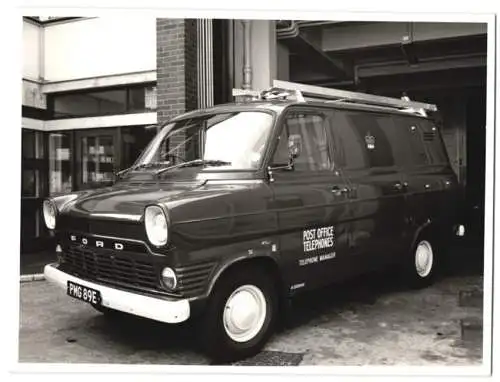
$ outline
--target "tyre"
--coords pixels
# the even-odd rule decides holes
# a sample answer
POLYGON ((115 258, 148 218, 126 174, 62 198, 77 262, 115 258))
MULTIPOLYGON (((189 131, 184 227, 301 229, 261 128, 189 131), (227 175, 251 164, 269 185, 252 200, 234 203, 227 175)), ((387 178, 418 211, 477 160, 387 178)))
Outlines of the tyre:
POLYGON ((258 353, 273 334, 278 316, 278 297, 276 285, 271 275, 259 267, 246 268, 238 267, 222 277, 216 284, 199 325, 202 342, 203 350, 213 361, 222 363, 235 361, 252 356, 258 353))
POLYGON ((416 241, 405 261, 404 270, 405 281, 409 287, 418 289, 426 287, 432 284, 436 276, 438 265, 438 247, 430 235, 421 235, 416 241))

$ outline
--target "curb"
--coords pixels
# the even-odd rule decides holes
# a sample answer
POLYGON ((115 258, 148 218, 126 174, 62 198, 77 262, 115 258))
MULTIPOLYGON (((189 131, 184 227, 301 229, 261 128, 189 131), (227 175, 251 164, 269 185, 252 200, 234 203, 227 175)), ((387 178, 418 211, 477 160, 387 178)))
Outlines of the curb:
POLYGON ((41 281, 45 280, 45 277, 43 273, 38 273, 40 274, 35 274, 21 275, 20 277, 20 281, 21 283, 26 282, 37 281, 41 281))

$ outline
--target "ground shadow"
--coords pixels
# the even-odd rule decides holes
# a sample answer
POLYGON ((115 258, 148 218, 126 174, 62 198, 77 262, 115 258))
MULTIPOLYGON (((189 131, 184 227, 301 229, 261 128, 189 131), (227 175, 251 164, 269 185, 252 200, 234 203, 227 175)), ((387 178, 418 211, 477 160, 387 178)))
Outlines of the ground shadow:
MULTIPOLYGON (((284 326, 280 329, 292 329, 304 325, 334 308, 341 311, 346 309, 355 310, 357 305, 374 305, 378 299, 387 294, 401 292, 412 292, 406 285, 402 277, 396 273, 394 269, 382 271, 361 275, 339 284, 333 284, 319 290, 303 293, 294 298, 284 320, 284 326)), ((449 248, 446 255, 448 260, 443 263, 436 278, 436 282, 452 277, 475 276, 481 277, 483 273, 483 261, 482 248, 477 247, 475 243, 470 243, 463 241, 449 248)), ((457 290, 457 298, 461 291, 457 290)))

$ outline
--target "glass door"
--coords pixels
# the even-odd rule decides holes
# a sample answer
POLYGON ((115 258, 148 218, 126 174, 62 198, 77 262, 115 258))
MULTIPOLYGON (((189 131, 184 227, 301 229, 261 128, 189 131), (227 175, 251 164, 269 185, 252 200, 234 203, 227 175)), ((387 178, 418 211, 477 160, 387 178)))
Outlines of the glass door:
POLYGON ((44 241, 40 240, 46 235, 46 231, 43 222, 41 207, 44 196, 46 196, 48 167, 46 156, 47 148, 46 139, 43 132, 22 128, 21 181, 21 253, 26 253, 39 250, 44 241))
POLYGON ((49 195, 60 193, 68 193, 72 191, 72 174, 73 170, 72 165, 72 152, 71 141, 72 137, 70 133, 64 132, 55 132, 49 134, 48 140, 49 146, 49 195))
POLYGON ((119 129, 106 129, 104 130, 97 130, 93 131, 77 132, 76 136, 77 158, 77 188, 81 190, 83 189, 96 188, 108 185, 112 183, 114 179, 114 174, 118 169, 119 157, 119 150, 117 146, 119 129))

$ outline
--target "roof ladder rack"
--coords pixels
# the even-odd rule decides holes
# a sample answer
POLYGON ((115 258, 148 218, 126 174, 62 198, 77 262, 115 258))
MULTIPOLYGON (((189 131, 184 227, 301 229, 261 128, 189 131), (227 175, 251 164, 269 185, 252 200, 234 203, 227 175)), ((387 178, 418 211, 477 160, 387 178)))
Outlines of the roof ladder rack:
POLYGON ((326 88, 322 87, 278 80, 273 80, 273 88, 278 88, 293 91, 301 97, 304 101, 311 100, 319 100, 325 102, 350 102, 377 106, 390 107, 421 114, 426 116, 426 111, 437 112, 437 105, 419 102, 410 101, 408 97, 404 97, 400 99, 357 92, 326 88))

